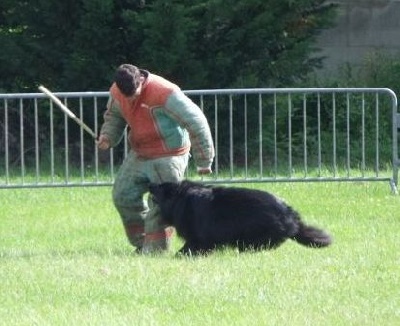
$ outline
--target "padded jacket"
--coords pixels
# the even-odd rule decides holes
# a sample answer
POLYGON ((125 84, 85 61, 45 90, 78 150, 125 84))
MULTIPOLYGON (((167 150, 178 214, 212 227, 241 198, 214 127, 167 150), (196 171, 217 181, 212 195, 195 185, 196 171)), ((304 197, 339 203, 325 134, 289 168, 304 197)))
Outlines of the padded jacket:
POLYGON ((116 146, 122 138, 126 125, 129 125, 129 141, 132 149, 139 157, 147 159, 184 154, 189 152, 191 147, 197 167, 211 167, 214 156, 214 148, 210 129, 206 118, 200 108, 185 95, 178 86, 161 77, 143 70, 141 71, 145 78, 140 95, 133 101, 125 97, 114 83, 110 89, 110 95, 107 105, 107 109, 104 115, 104 122, 100 132, 108 137, 112 146, 116 146))

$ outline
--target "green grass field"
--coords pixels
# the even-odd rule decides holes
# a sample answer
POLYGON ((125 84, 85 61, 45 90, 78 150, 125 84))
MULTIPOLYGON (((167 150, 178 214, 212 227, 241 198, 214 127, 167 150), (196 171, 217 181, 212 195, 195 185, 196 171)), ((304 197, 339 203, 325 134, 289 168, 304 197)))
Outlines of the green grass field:
POLYGON ((89 188, 23 189, 1 190, 0 231, 0 325, 282 325, 400 325, 400 197, 392 195, 388 183, 288 183, 247 185, 271 191, 284 199, 301 213, 305 221, 329 230, 334 239, 333 246, 323 249, 309 249, 289 240, 275 251, 239 254, 234 250, 226 250, 196 259, 174 257, 174 253, 182 243, 174 237, 172 252, 157 256, 137 256, 127 242, 118 216, 112 205, 109 187, 89 188))

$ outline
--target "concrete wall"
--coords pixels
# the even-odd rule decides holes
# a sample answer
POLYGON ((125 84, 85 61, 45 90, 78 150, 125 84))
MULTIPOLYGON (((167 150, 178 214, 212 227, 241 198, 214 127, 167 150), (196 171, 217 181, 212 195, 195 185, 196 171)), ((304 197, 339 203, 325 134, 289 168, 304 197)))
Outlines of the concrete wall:
POLYGON ((324 65, 323 71, 334 73, 341 64, 350 63, 355 65, 365 58, 370 53, 377 50, 392 54, 400 54, 400 0, 336 0, 334 2, 339 4, 339 16, 337 20, 337 26, 322 33, 319 38, 318 45, 323 50, 321 54, 327 56, 324 65))

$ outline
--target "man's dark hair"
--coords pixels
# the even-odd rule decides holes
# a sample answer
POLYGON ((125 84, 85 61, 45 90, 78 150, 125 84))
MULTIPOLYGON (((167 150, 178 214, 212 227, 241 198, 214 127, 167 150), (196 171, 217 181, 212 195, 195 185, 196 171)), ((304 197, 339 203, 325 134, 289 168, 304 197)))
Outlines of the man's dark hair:
POLYGON ((139 69, 135 66, 130 64, 122 64, 117 68, 114 79, 117 86, 123 95, 128 96, 132 96, 136 91, 140 84, 140 78, 141 74, 139 69))

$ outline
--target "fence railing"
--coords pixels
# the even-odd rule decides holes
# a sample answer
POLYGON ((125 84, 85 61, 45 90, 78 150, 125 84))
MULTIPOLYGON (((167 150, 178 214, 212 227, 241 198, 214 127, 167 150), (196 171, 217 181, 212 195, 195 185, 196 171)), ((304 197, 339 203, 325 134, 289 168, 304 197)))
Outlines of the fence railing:
MULTIPOLYGON (((397 110, 397 98, 392 90, 384 88, 286 88, 282 89, 237 89, 189 90, 185 92, 204 110, 213 132, 216 154, 212 175, 203 179, 210 183, 345 181, 388 181, 393 192, 397 192, 399 159, 398 152, 398 135, 400 120, 397 110)), ((63 113, 43 93, 23 93, 19 94, 0 94, 0 188, 31 187, 90 186, 111 185, 120 164, 129 149, 126 134, 119 146, 107 152, 102 152, 98 150, 92 137, 63 113)), ((81 119, 98 134, 109 92, 61 92, 55 94, 81 119)), ((188 178, 196 177, 191 163, 187 173, 188 178)))

